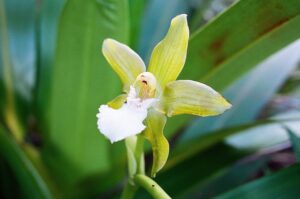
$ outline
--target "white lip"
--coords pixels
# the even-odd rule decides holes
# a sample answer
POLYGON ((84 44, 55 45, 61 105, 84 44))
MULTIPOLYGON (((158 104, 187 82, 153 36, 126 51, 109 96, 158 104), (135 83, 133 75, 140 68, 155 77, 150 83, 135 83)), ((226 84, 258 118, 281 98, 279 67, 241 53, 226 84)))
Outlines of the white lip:
POLYGON ((109 139, 113 143, 122 140, 126 138, 140 133, 146 128, 143 122, 147 116, 147 110, 158 100, 154 98, 147 99, 142 101, 141 99, 136 97, 136 93, 134 87, 130 86, 130 91, 127 98, 127 102, 119 109, 114 109, 106 105, 101 105, 99 109, 99 113, 97 115, 98 120, 97 122, 98 128, 103 135, 109 139))

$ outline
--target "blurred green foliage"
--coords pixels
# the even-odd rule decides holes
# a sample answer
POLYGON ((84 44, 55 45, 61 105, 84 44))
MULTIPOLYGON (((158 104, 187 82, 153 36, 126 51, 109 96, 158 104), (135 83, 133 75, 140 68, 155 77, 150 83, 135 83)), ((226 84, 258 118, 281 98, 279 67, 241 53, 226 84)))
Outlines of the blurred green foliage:
MULTIPOLYGON (((233 108, 221 117, 204 119, 184 116, 172 118, 167 124, 166 134, 172 145, 170 157, 165 167, 155 180, 174 198, 255 198, 273 198, 279 194, 283 198, 297 198, 299 194, 299 166, 294 160, 277 163, 272 157, 286 149, 291 154, 286 127, 292 141, 294 153, 299 157, 299 126, 300 114, 299 109, 284 113, 279 113, 263 116, 265 112, 264 106, 271 100, 295 69, 300 59, 300 43, 300 0, 271 0, 267 2, 259 0, 241 0, 236 2, 221 0, 43 0, 0 0, 0 194, 0 198, 118 198, 126 177, 126 157, 124 143, 111 144, 97 132, 95 116, 99 105, 105 103, 121 91, 121 83, 104 59, 100 51, 103 40, 109 37, 128 44, 139 53, 147 63, 153 47, 166 33, 170 20, 177 14, 186 13, 192 30, 185 69, 179 79, 192 79, 204 82, 225 95, 233 103, 233 108), (273 163, 282 167, 288 166, 277 173, 269 164, 273 163)), ((299 87, 295 86, 288 91, 299 98, 299 87)), ((145 198, 150 197, 141 189, 135 198, 145 198)), ((151 158, 146 158, 148 165, 151 158)))

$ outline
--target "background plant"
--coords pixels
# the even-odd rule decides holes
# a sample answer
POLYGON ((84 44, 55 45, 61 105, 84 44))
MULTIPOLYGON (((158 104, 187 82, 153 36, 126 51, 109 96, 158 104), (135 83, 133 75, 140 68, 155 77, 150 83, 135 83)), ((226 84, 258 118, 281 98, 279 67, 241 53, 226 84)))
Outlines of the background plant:
MULTIPOLYGON (((100 53, 101 44, 104 38, 111 37, 129 45, 139 53, 147 62, 154 44, 161 39, 167 30, 171 18, 178 14, 187 13, 192 35, 189 44, 187 62, 183 73, 179 79, 192 79, 206 83, 225 95, 234 107, 220 118, 196 119, 185 116, 173 117, 167 123, 166 135, 172 142, 171 154, 165 169, 156 177, 156 181, 174 198, 207 198, 217 196, 221 198, 254 198, 250 193, 255 193, 255 198, 272 198, 273 194, 280 194, 285 198, 296 198, 299 194, 299 190, 292 187, 299 186, 299 165, 293 157, 287 139, 290 134, 294 150, 299 154, 299 142, 296 134, 299 132, 299 94, 297 65, 299 61, 299 42, 296 42, 300 34, 300 0, 271 0, 267 2, 259 0, 241 0, 234 3, 221 14, 213 17, 227 7, 233 1, 167 0, 129 0, 52 0, 34 1, 0 0, 0 45, 1 51, 0 64, 0 100, 1 116, 0 139, 0 162, 1 196, 8 198, 118 198, 126 177, 126 156, 123 144, 110 145, 103 137, 99 136, 95 124, 98 105, 108 101, 118 94, 121 89, 121 84, 100 53), (275 173, 277 169, 292 165, 275 173)), ((140 190, 136 198, 150 197, 140 190)), ((150 165, 149 157, 146 162, 150 165)))

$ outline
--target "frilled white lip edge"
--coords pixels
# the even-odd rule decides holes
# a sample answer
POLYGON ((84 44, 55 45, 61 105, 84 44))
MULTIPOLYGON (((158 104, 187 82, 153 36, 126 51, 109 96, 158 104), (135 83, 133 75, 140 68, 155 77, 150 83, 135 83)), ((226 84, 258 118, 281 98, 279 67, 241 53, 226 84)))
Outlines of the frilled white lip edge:
POLYGON ((97 122, 98 128, 103 135, 109 139, 111 143, 119 141, 142 132, 145 128, 145 125, 142 123, 147 116, 147 111, 154 103, 158 101, 157 99, 153 98, 148 99, 141 101, 141 99, 136 97, 136 93, 134 87, 130 86, 130 91, 127 98, 127 103, 123 104, 123 106, 119 109, 114 109, 106 105, 101 105, 99 109, 99 113, 97 115, 98 120, 97 122))

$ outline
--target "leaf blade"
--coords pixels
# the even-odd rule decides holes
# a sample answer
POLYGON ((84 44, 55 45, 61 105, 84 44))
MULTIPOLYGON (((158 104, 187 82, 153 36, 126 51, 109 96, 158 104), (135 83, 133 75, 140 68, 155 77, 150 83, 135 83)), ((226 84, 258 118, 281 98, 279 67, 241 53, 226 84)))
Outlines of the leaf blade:
POLYGON ((262 178, 253 182, 251 182, 245 185, 241 186, 218 197, 218 199, 235 198, 245 198, 243 199, 251 198, 264 199, 269 198, 273 198, 280 195, 280 198, 296 198, 300 195, 300 190, 294 187, 300 186, 299 176, 300 168, 299 163, 272 175, 267 177, 262 178))
POLYGON ((296 158, 299 163, 300 159, 300 139, 288 126, 284 126, 285 130, 288 132, 290 140, 292 144, 293 150, 295 154, 296 158))
POLYGON ((0 143, 1 153, 15 172, 16 176, 20 182, 22 190, 23 190, 25 195, 29 198, 53 198, 53 195, 47 184, 39 173, 39 172, 32 163, 24 152, 13 140, 5 131, 0 125, 0 143))
POLYGON ((267 103, 289 76, 296 67, 300 57, 297 52, 300 47, 300 41, 296 41, 268 58, 247 74, 234 83, 226 90, 224 94, 231 102, 234 105, 231 110, 220 116, 215 118, 198 118, 193 121, 191 125, 187 128, 180 141, 184 142, 198 135, 204 134, 205 132, 212 131, 226 127, 234 126, 247 123, 252 121, 256 118, 263 106, 267 103), (289 59, 285 60, 288 55, 289 59))
POLYGON ((48 164, 56 174, 58 181, 65 185, 70 185, 84 177, 93 173, 103 172, 108 170, 110 166, 109 149, 111 147, 105 138, 100 135, 96 127, 96 118, 95 116, 100 105, 106 103, 121 91, 121 85, 117 76, 106 62, 100 52, 102 41, 108 37, 114 38, 120 41, 126 42, 128 38, 128 24, 127 1, 124 0, 96 1, 73 0, 75 1, 67 1, 61 15, 58 31, 56 54, 52 74, 51 72, 50 98, 44 102, 49 108, 45 118, 47 148, 43 154, 48 164), (62 161, 66 167, 60 167, 56 165, 56 161, 62 161))
POLYGON ((15 137, 20 141, 23 139, 24 133, 24 124, 27 118, 29 110, 29 104, 32 99, 32 91, 34 86, 35 80, 34 76, 35 72, 36 51, 35 46, 36 43, 35 38, 35 14, 34 9, 35 1, 22 2, 16 1, 9 1, 1 0, 0 3, 1 14, 0 27, 0 34, 1 38, 0 43, 0 62, 1 60, 0 69, 0 88, 3 89, 3 99, 0 100, 1 104, 1 114, 4 118, 6 123, 15 137))
MULTIPOLYGON (((299 38, 300 34, 297 30, 300 26, 300 2, 296 0, 291 1, 277 0, 270 0, 267 5, 262 5, 264 2, 257 0, 243 0, 236 3, 206 25, 194 33, 190 39, 186 67, 182 72, 179 79, 187 79, 198 80, 212 87, 219 92, 223 91, 235 80, 275 52, 299 38)), ((165 133, 170 134, 182 127, 186 120, 180 118, 168 123, 165 133)))

